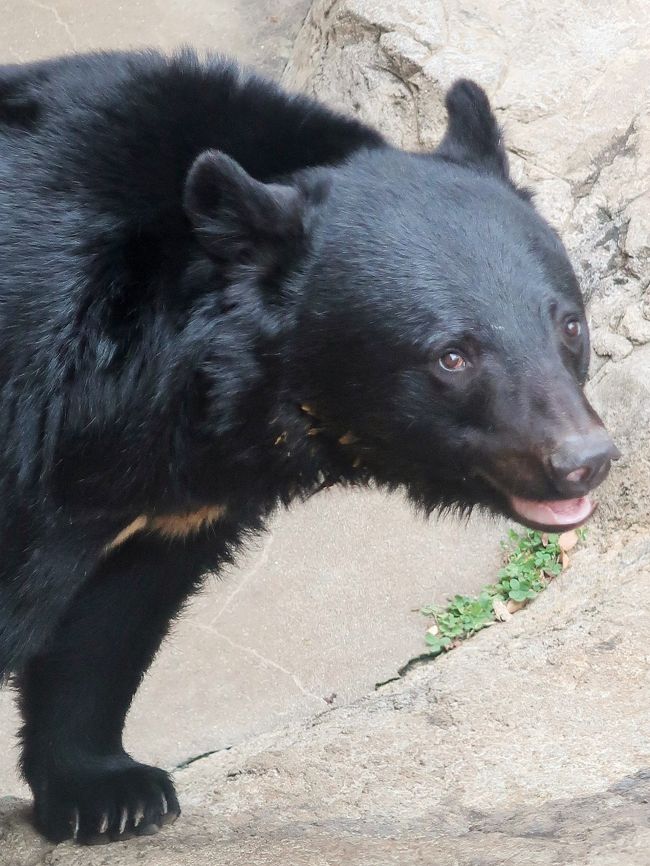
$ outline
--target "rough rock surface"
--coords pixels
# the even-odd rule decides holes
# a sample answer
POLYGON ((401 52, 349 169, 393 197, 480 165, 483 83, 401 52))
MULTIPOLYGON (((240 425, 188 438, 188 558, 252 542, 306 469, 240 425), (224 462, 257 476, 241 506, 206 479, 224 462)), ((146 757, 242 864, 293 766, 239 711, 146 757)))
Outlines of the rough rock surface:
POLYGON ((507 0, 315 0, 284 76, 285 83, 316 95, 376 125, 399 146, 416 149, 432 148, 439 139, 444 122, 443 92, 456 77, 473 77, 487 89, 504 128, 514 177, 535 189, 537 205, 560 231, 571 252, 590 303, 594 351, 592 395, 626 455, 609 483, 600 513, 616 526, 650 523, 650 497, 637 492, 650 489, 650 349, 650 300, 646 292, 650 281, 650 75, 650 4, 635 0, 589 0, 507 0))
POLYGON ((35 838, 24 819, 24 802, 7 800, 0 812, 0 863, 16 866, 113 866, 120 864, 159 866, 228 864, 232 866, 376 866, 426 864, 441 866, 495 866, 506 863, 564 866, 647 866, 650 847, 650 718, 647 707, 650 664, 645 638, 650 629, 650 606, 639 603, 650 594, 650 540, 641 533, 626 540, 610 538, 610 550, 601 553, 593 547, 576 554, 574 563, 531 608, 488 630, 440 660, 424 665, 360 702, 203 759, 176 774, 185 813, 177 824, 154 837, 93 849, 76 849, 67 843, 55 848, 35 838))

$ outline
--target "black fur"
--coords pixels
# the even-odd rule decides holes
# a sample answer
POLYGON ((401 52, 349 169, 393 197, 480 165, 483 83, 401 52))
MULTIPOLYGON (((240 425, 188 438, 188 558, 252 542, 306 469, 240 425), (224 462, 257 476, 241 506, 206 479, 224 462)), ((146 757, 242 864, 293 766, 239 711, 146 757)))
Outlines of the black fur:
POLYGON ((144 53, 95 55, 0 69, 0 532, 0 672, 16 674, 24 715, 22 767, 35 796, 36 823, 49 838, 88 841, 150 831, 180 811, 167 775, 134 762, 122 749, 121 730, 130 702, 167 628, 206 573, 231 559, 246 532, 259 531, 272 509, 331 482, 403 486, 423 508, 480 506, 510 514, 509 494, 545 499, 566 495, 549 473, 545 455, 563 434, 582 433, 597 422, 581 391, 589 349, 580 293, 560 241, 509 180, 505 151, 486 97, 472 82, 459 82, 448 94, 449 127, 436 154, 412 155, 392 149, 371 129, 222 62, 144 53), (167 520, 218 507, 218 520, 189 526, 183 538, 165 529, 167 520), (471 361, 463 376, 443 370, 437 360, 453 349, 471 361), (580 339, 567 340, 561 325, 570 316, 583 324, 580 339), (140 530, 111 546, 129 525, 140 530))

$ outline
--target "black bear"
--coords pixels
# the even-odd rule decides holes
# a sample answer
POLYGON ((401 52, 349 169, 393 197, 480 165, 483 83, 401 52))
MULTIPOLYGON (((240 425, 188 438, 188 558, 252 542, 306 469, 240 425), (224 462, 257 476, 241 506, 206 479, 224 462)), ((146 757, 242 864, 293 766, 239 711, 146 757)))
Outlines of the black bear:
POLYGON ((582 393, 590 353, 580 290, 562 243, 509 176, 506 152, 486 96, 476 84, 459 80, 447 94, 448 127, 435 153, 399 152, 371 129, 219 60, 201 60, 188 51, 169 59, 154 53, 108 53, 0 68, 0 675, 14 675, 23 714, 21 769, 34 794, 36 826, 50 839, 106 840, 152 832, 181 811, 167 773, 134 761, 122 748, 122 727, 133 696, 169 625, 206 574, 232 558, 244 534, 259 530, 273 509, 329 483, 366 484, 405 489, 422 509, 482 507, 546 530, 580 525, 593 511, 589 492, 604 479, 617 451, 582 393))

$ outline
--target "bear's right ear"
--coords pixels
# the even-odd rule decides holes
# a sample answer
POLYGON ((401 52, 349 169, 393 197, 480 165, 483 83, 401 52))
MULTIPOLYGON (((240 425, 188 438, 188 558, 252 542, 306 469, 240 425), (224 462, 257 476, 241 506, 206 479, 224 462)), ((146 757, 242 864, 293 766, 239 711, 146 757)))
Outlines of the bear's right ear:
POLYGON ((465 165, 469 164, 477 168, 505 179, 509 177, 508 159, 503 144, 500 128, 490 106, 489 100, 483 89, 473 81, 462 79, 455 82, 446 94, 445 102, 448 114, 448 125, 444 136, 434 155, 454 163, 465 165))
POLYGON ((268 266, 286 256, 289 248, 301 240, 304 232, 303 218, 305 207, 303 194, 292 186, 274 183, 264 183, 253 178, 233 159, 218 150, 208 150, 199 155, 188 173, 184 191, 184 209, 195 229, 199 241, 213 259, 226 263, 244 263, 268 266))

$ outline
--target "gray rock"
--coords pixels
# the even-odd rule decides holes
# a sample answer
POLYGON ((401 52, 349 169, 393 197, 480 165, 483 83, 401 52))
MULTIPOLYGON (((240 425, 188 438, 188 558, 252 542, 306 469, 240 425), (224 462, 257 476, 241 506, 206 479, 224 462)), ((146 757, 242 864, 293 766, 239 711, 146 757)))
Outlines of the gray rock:
POLYGON ((593 329, 591 335, 593 351, 599 356, 610 358, 615 361, 620 361, 627 357, 633 350, 633 346, 631 342, 622 335, 614 333, 605 327, 593 329))
POLYGON ((634 344, 642 345, 650 342, 650 321, 645 316, 641 304, 631 304, 626 309, 621 320, 619 328, 620 332, 634 344))

